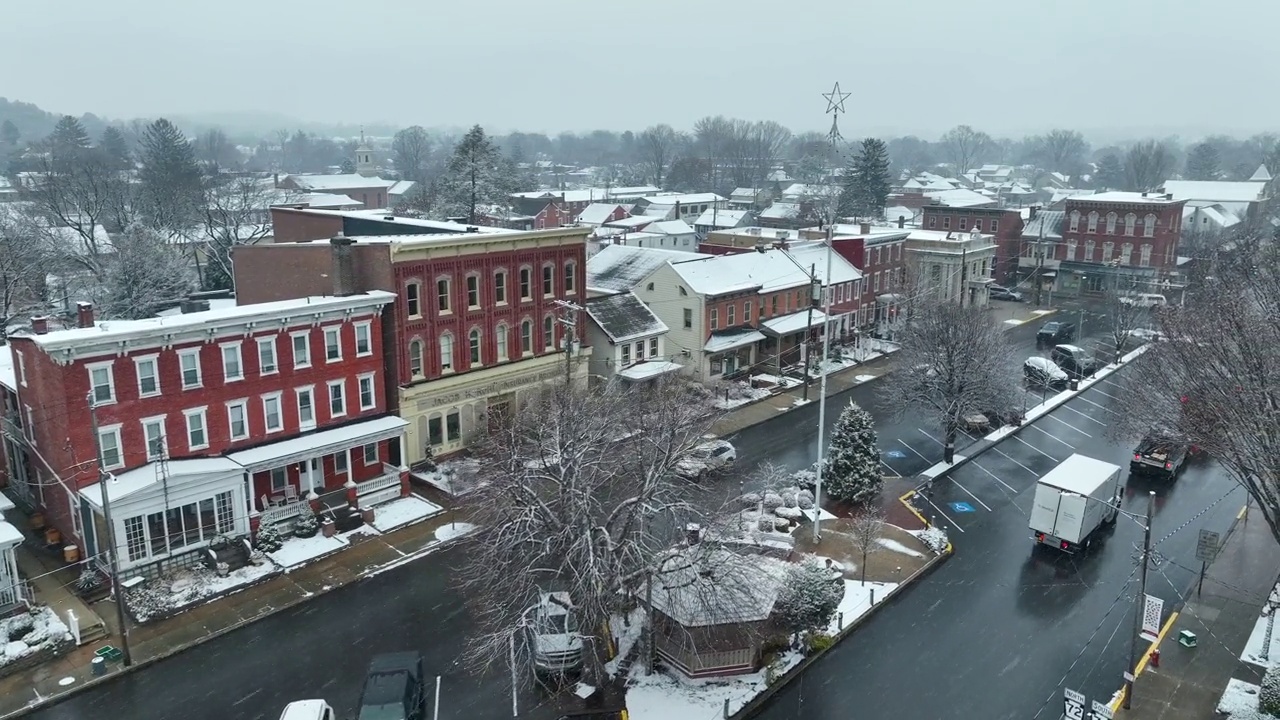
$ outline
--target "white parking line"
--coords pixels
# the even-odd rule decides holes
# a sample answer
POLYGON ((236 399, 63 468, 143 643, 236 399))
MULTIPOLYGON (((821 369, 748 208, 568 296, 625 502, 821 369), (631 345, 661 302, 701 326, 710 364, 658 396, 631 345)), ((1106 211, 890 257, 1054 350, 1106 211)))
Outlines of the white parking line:
POLYGON ((1005 453, 996 446, 993 446, 991 449, 1008 460, 1021 467, 1033 476, 1039 478, 1039 474, 1032 470, 1028 467, 1005 453))
POLYGON ((1106 427, 1107 424, 1094 418, 1086 413, 1080 411, 1073 408, 1068 404, 1059 407, 1075 413, 1093 422, 1106 427))
POLYGON ((1109 378, 1101 378, 1100 382, 1119 389, 1123 389, 1123 387, 1118 383, 1114 381, 1109 378))
POLYGON ((1038 431, 1051 439, 1056 441, 1065 446, 1074 452, 1075 451, 1075 447, 1033 424, 1028 426, 1029 427, 1038 431))
POLYGON ((993 473, 980 464, 975 461, 970 461, 970 464, 978 468, 987 474, 998 483, 1006 488, 1010 491, 1016 493, 1017 491, 1013 487, 1006 483, 993 473))
POLYGON ((954 484, 971 497, 986 509, 991 512, 993 510, 988 506, 977 496, 966 488, 957 480, 952 476, 947 476, 954 484))
POLYGON ((1104 396, 1109 398, 1113 400, 1120 401, 1117 397, 1099 389, 1097 385, 1094 385, 1089 388, 1090 391, 1095 391, 1104 396))
POLYGON ((923 430, 924 429, 917 428, 918 431, 928 437, 936 443, 940 445, 945 447, 945 444, 929 433, 923 430))
POLYGON ((898 441, 918 456, 923 460, 929 463, 929 460, 919 452, 899 437, 898 441))
POLYGON ((922 493, 918 493, 925 501, 954 527, 961 532, 965 532, 964 529, 936 505, 932 501, 928 496, 922 493))
POLYGON ((1078 395, 1077 398, 1106 412, 1113 414, 1118 414, 1117 412, 1095 402, 1091 400, 1083 395, 1078 395))
POLYGON ((1052 414, 1044 416, 1054 420, 1070 428, 1076 432, 1087 437, 1092 438, 1092 436, 1058 417, 1052 414))
POLYGON ((1033 450, 1056 462, 1062 462, 1055 457, 1023 440, 1018 435, 1013 435, 1012 437, 1019 442, 1020 442, 1033 450))
POLYGON ((903 477, 900 472, 899 472, 882 459, 880 463, 897 477, 899 478, 903 477))

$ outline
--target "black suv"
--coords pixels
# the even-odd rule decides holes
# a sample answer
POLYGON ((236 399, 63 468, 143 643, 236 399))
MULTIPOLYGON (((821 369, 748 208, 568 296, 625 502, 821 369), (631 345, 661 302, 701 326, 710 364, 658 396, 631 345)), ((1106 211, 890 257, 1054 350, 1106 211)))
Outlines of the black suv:
POLYGON ((1054 363, 1073 377, 1082 378, 1091 376, 1101 368, 1101 363, 1086 350, 1077 346, 1066 344, 1059 344, 1054 347, 1050 356, 1054 363))
POLYGON ((1069 341, 1074 339, 1076 329, 1074 323, 1064 322, 1052 321, 1044 324, 1039 330, 1037 334, 1037 343, 1042 345, 1045 344, 1056 344, 1069 341))
POLYGON ((1162 433, 1153 433, 1146 436, 1134 451, 1134 456, 1130 463, 1130 473, 1138 475, 1150 475, 1169 480, 1175 479, 1192 453, 1192 446, 1162 433))
POLYGON ((425 715, 425 698, 421 655, 415 651, 376 655, 370 663, 361 697, 357 720, 423 720, 425 715))

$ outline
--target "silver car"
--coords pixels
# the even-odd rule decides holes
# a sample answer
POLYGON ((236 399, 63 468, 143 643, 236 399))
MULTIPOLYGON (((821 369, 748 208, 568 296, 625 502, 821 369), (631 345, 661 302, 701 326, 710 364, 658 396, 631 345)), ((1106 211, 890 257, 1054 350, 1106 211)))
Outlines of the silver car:
POLYGON ((570 596, 565 592, 542 593, 538 603, 528 608, 523 615, 525 629, 536 673, 546 675, 566 675, 582 668, 584 644, 572 607, 570 596))
POLYGON ((715 439, 698 446, 691 451, 688 456, 678 462, 675 469, 677 475, 690 479, 697 479, 724 468, 736 460, 736 450, 732 444, 724 440, 715 439))

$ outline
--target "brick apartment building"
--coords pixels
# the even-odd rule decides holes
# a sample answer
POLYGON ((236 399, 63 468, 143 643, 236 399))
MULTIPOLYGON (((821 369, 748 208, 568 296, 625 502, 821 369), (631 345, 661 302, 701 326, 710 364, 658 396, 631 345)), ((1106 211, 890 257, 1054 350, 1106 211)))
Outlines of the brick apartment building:
MULTIPOLYGON (((1042 246, 1046 266, 1052 263, 1057 269, 1055 291, 1105 293, 1116 291, 1160 292, 1161 287, 1181 286, 1177 257, 1185 201, 1173 199, 1170 194, 1127 192, 1108 192, 1094 195, 1067 198, 1061 223, 1061 242, 1042 246)), ((1035 242, 1023 254, 1036 252, 1035 242)))
POLYGON ((1024 222, 1022 211, 1018 209, 987 207, 954 207, 936 204, 922 205, 921 229, 965 233, 975 229, 981 234, 993 236, 997 247, 994 267, 996 280, 1000 282, 1010 281, 1016 274, 1019 257, 1023 252, 1022 241, 1024 222))
MULTIPOLYGON (((387 394, 393 409, 408 421, 407 461, 411 464, 463 450, 495 414, 514 411, 524 397, 565 372, 564 342, 567 325, 559 320, 573 317, 562 303, 585 303, 585 240, 590 228, 560 228, 538 231, 517 231, 414 220, 374 214, 292 210, 275 213, 276 243, 235 248, 236 289, 241 302, 263 302, 310 295, 330 284, 329 277, 344 255, 350 257, 352 291, 388 290, 398 299, 385 310, 384 336, 387 394)), ((587 362, 573 364, 575 376, 586 377, 587 362)), ((591 350, 580 346, 576 350, 584 357, 591 350)))

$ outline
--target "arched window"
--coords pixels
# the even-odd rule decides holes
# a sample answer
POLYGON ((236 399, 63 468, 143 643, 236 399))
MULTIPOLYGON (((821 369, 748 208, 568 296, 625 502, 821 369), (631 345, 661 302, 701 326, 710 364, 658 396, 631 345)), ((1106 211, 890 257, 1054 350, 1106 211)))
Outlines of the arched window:
POLYGON ((1084 259, 1085 262, 1093 262, 1093 258, 1095 247, 1095 241, 1089 240, 1085 242, 1084 259))
POLYGON ((1149 213, 1145 216, 1144 223, 1144 237, 1153 237, 1157 222, 1157 215, 1149 213))
POLYGON ((508 351, 508 337, 509 333, 508 328, 505 324, 499 324, 495 330, 496 360, 500 362, 509 360, 508 351))
POLYGON ((1153 246, 1150 244, 1142 244, 1140 251, 1140 265, 1143 267, 1150 267, 1151 263, 1153 246))
POLYGON ((553 316, 549 315, 544 317, 543 328, 544 350, 551 351, 555 348, 554 324, 554 320, 553 316))
POLYGON ((1113 212, 1109 212, 1106 217, 1106 234, 1115 234, 1118 217, 1117 213, 1113 212))
POLYGON ((1087 233, 1096 233, 1099 219, 1099 213, 1095 211, 1091 211, 1088 215, 1087 233))
POLYGON ((1134 236, 1136 224, 1137 217, 1135 213, 1130 212, 1126 214, 1125 221, 1125 236, 1134 236))
POLYGON ((532 322, 527 319, 521 322, 520 331, 521 354, 532 354, 532 322))
POLYGON ((1080 214, 1078 210, 1073 210, 1070 214, 1070 232, 1079 232, 1080 214))
POLYGON ((479 328, 472 328, 469 334, 469 361, 470 365, 475 366, 482 364, 482 335, 479 328))
POLYGON ((408 348, 409 369, 412 377, 419 377, 423 376, 423 342, 416 338, 410 341, 408 348))
POLYGON ((1122 244, 1119 260, 1120 264, 1125 265, 1131 265, 1131 257, 1133 248, 1133 244, 1127 242, 1122 244))
POLYGON ((449 372, 453 370, 454 350, 453 346, 454 340, 451 333, 445 333, 440 336, 439 344, 441 368, 443 372, 449 372))

